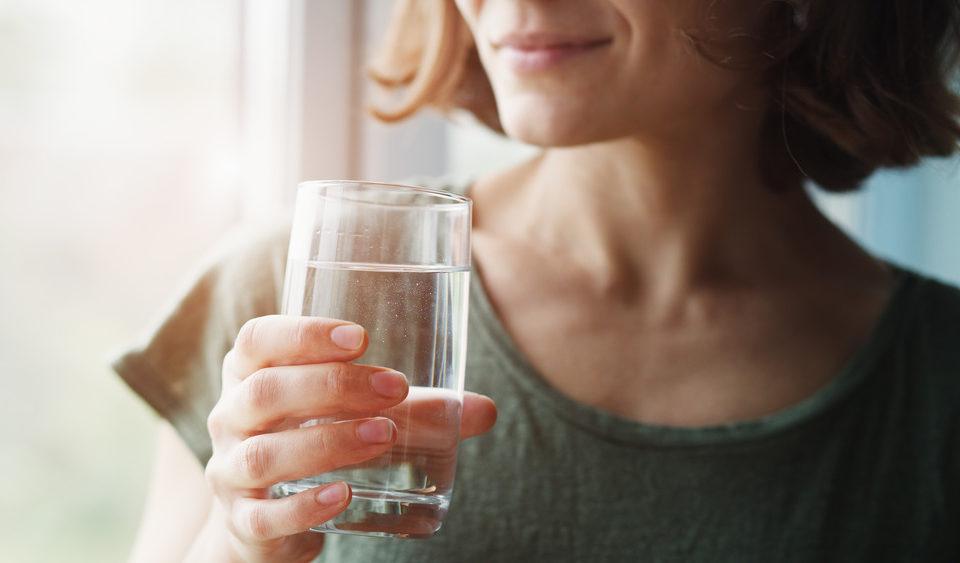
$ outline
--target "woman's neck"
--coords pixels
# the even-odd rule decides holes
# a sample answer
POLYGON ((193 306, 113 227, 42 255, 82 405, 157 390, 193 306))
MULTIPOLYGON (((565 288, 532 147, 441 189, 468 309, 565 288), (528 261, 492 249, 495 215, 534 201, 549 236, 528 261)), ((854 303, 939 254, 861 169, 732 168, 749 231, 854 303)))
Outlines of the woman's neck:
POLYGON ((699 288, 746 283, 750 285, 795 277, 829 255, 841 261, 864 256, 817 211, 802 188, 768 186, 762 179, 759 164, 759 123, 745 126, 741 115, 736 128, 721 126, 708 129, 717 134, 677 135, 668 142, 629 138, 570 148, 554 148, 522 166, 480 182, 475 189, 478 227, 550 253, 560 262, 588 277, 593 288, 629 300, 639 293, 669 302, 699 288))

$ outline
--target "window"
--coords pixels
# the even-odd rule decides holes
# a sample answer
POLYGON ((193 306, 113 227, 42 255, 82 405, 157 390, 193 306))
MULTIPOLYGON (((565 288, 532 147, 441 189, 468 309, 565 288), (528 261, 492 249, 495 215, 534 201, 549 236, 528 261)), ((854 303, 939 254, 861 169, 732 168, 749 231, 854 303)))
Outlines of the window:
POLYGON ((902 265, 955 284, 960 284, 960 247, 956 244, 960 239, 960 224, 955 219, 960 210, 960 158, 930 160, 913 169, 901 171, 882 171, 868 181, 861 192, 848 195, 820 195, 818 199, 830 215, 868 249, 875 254, 902 265))
POLYGON ((115 348, 133 339, 202 254, 242 210, 236 194, 239 141, 239 4, 230 0, 92 1, 8 0, 0 4, 0 261, 0 356, 4 363, 0 383, 0 431, 5 446, 0 478, 4 484, 0 502, 0 561, 118 561, 124 558, 136 527, 152 457, 154 417, 109 369, 108 361, 115 348))

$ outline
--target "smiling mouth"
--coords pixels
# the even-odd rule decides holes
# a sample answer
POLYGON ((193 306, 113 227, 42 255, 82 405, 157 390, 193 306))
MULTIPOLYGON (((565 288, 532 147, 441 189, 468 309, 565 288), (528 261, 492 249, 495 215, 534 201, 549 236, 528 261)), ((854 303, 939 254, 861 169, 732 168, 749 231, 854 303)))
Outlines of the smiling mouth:
POLYGON ((597 51, 613 43, 611 38, 588 39, 566 38, 537 34, 509 36, 499 41, 491 43, 494 49, 499 55, 515 72, 531 72, 547 70, 557 66, 564 62, 597 51))

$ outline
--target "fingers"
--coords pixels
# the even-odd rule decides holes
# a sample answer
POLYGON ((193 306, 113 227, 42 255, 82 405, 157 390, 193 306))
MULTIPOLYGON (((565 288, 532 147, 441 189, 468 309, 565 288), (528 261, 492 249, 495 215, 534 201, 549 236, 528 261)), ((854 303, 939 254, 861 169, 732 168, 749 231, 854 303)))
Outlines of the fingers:
MULTIPOLYGON (((251 435, 269 429, 274 423, 287 418, 303 418, 320 417, 340 413, 376 413, 403 401, 410 389, 403 374, 382 368, 338 362, 313 365, 271 367, 258 370, 244 380, 210 415, 210 424, 238 434, 251 435)), ((211 428, 211 434, 217 434, 221 428, 211 428)))
POLYGON ((351 498, 351 491, 345 483, 339 482, 307 490, 281 499, 271 499, 267 500, 244 498, 237 499, 233 504, 231 517, 233 530, 241 539, 250 542, 261 542, 301 533, 334 517, 345 509, 351 498))
POLYGON ((237 337, 233 349, 225 359, 225 375, 229 373, 240 381, 261 368, 280 365, 298 365, 331 362, 347 362, 360 357, 366 349, 368 339, 362 327, 345 321, 315 317, 299 317, 275 315, 252 319, 244 324, 237 337))
POLYGON ((494 401, 486 396, 471 392, 464 392, 463 401, 463 406, 460 431, 461 439, 465 439, 485 433, 493 427, 497 419, 498 412, 494 401))
POLYGON ((459 438, 466 439, 489 431, 497 420, 497 409, 493 400, 486 396, 471 392, 464 392, 462 400, 452 391, 431 388, 413 387, 404 402, 380 413, 395 421, 402 432, 413 432, 418 442, 427 442, 422 438, 437 439, 428 433, 431 429, 449 437, 450 433, 449 425, 452 417, 460 416, 459 438))
MULTIPOLYGON (((369 337, 360 326, 339 320, 313 317, 267 316, 246 322, 224 361, 222 394, 208 421, 215 452, 205 471, 235 535, 254 550, 273 549, 287 539, 334 517, 348 506, 352 492, 342 482, 279 499, 263 499, 272 484, 322 474, 377 458, 392 449, 404 430, 404 448, 421 448, 423 459, 437 467, 432 473, 442 489, 452 483, 458 431, 464 439, 487 431, 495 422, 498 411, 490 398, 467 392, 461 397, 452 390, 411 388, 403 375, 384 368, 352 364, 365 353, 369 337), (303 420, 326 417, 337 419, 345 416, 365 418, 290 428, 303 420), (463 414, 458 428, 457 415, 463 414)), ((405 519, 416 524, 396 532, 415 537, 429 536, 440 524, 426 519, 405 519)))
MULTIPOLYGON (((344 482, 337 482, 301 492, 281 499, 260 500, 245 498, 239 499, 234 503, 231 518, 233 529, 240 539, 251 544, 257 544, 297 534, 328 521, 344 510, 352 498, 352 492, 344 482)), ((431 537, 440 527, 441 523, 433 511, 412 505, 401 519, 396 515, 370 514, 360 522, 343 523, 337 526, 342 530, 387 532, 407 537, 431 537)))
POLYGON ((398 434, 396 426, 390 419, 377 417, 318 425, 250 437, 236 444, 228 455, 213 457, 207 468, 208 477, 217 489, 262 489, 280 481, 297 479, 320 474, 345 466, 368 460, 389 450, 395 442, 398 434))
POLYGON ((361 521, 338 524, 337 529, 360 532, 385 532, 408 538, 430 538, 441 526, 441 520, 437 517, 434 509, 430 508, 425 509, 411 503, 405 510, 402 516, 395 514, 386 514, 368 513, 361 521))
POLYGON ((437 455, 445 455, 446 452, 455 450, 459 440, 474 436, 488 431, 495 422, 497 414, 496 407, 489 397, 465 391, 462 402, 459 395, 452 391, 439 389, 412 387, 405 401, 380 413, 394 421, 398 428, 404 447, 433 452, 437 455))

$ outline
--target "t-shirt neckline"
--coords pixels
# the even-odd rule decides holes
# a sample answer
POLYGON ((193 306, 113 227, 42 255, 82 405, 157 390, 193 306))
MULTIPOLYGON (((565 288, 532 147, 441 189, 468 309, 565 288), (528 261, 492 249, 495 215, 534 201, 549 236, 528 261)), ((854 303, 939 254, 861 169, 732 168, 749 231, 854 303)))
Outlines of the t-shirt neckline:
POLYGON ((572 399, 554 387, 532 366, 513 341, 492 305, 478 271, 471 278, 471 316, 476 317, 471 325, 479 328, 491 351, 499 356, 508 375, 539 401, 565 420, 610 441, 635 445, 670 447, 719 445, 754 441, 799 427, 817 418, 847 397, 873 372, 884 355, 895 341, 912 297, 917 278, 913 273, 889 263, 896 277, 893 288, 881 313, 865 341, 850 357, 832 380, 808 397, 790 406, 760 418, 704 427, 680 427, 638 422, 572 399))

